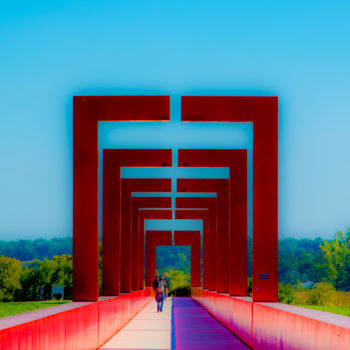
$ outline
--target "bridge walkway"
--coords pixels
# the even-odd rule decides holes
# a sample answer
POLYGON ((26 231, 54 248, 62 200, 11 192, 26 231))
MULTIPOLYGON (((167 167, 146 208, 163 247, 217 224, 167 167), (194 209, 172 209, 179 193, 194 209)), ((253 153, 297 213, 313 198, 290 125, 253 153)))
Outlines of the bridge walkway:
POLYGON ((165 302, 163 312, 158 314, 156 311, 156 303, 152 301, 138 314, 119 332, 100 348, 104 350, 119 350, 123 349, 134 350, 156 349, 169 350, 245 350, 250 349, 191 298, 179 297, 172 300, 168 297, 165 302))

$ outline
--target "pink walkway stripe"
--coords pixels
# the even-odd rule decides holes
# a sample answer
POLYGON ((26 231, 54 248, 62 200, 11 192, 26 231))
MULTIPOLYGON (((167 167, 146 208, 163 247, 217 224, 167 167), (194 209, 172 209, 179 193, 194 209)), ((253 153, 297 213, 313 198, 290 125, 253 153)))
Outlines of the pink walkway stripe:
POLYGON ((176 350, 246 350, 250 348, 243 343, 226 328, 214 318, 198 304, 190 298, 175 298, 173 302, 174 306, 175 336, 176 350))

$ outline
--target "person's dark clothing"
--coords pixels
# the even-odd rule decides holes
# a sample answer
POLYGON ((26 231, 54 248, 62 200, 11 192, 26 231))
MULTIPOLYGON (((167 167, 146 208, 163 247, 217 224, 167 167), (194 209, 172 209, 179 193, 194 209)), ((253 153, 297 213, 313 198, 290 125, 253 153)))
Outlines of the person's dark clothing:
POLYGON ((159 282, 157 279, 155 279, 152 284, 152 286, 154 290, 155 292, 158 286, 159 282))
POLYGON ((156 290, 155 299, 157 303, 157 312, 161 312, 163 311, 163 307, 165 296, 165 284, 163 281, 159 281, 158 285, 156 290))

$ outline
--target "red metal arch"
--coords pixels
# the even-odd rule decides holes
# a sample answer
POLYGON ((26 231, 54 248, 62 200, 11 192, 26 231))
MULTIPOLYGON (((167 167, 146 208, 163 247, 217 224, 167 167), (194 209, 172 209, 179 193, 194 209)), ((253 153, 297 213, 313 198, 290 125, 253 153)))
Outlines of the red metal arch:
POLYGON ((207 208, 209 217, 208 230, 203 230, 203 288, 212 290, 216 290, 216 255, 217 211, 217 201, 216 197, 176 197, 176 208, 207 208))
POLYGON ((133 237, 138 236, 138 247, 133 246, 133 255, 137 263, 137 268, 133 271, 132 278, 132 286, 133 290, 142 289, 144 286, 144 255, 145 246, 144 241, 144 220, 149 219, 168 220, 172 219, 172 210, 138 210, 141 208, 160 208, 171 207, 171 197, 132 197, 132 231, 133 237))
POLYGON ((175 219, 178 220, 202 220, 203 224, 203 237, 208 236, 209 234, 210 226, 210 222, 211 222, 213 218, 212 213, 209 212, 209 210, 186 210, 176 209, 175 214, 175 219))
MULTIPOLYGON (((105 286, 104 290, 107 295, 120 295, 121 251, 121 227, 120 223, 121 215, 121 180, 120 176, 121 172, 121 167, 143 167, 150 166, 155 167, 172 166, 172 150, 144 150, 134 149, 130 150, 110 149, 103 150, 103 214, 102 237, 102 253, 105 264, 108 268, 104 269, 105 275, 103 279, 105 282, 105 286)), ((129 251, 130 240, 124 237, 123 241, 125 250, 129 251)), ((130 277, 130 273, 123 273, 123 278, 130 277)), ((130 238, 131 232, 128 233, 130 238)))
POLYGON ((278 301, 278 97, 245 97, 183 96, 181 101, 182 105, 182 121, 191 122, 253 122, 253 127, 253 301, 278 301))
MULTIPOLYGON (((274 97, 192 97, 182 97, 182 121, 212 121, 253 122, 253 190, 254 194, 253 201, 253 297, 254 301, 278 301, 278 268, 277 264, 278 232, 278 99, 274 97)), ((169 120, 170 105, 168 96, 104 96, 102 97, 74 97, 73 106, 73 160, 73 256, 74 300, 96 300, 98 296, 98 148, 98 121, 155 120, 169 120)), ((108 222, 110 227, 118 230, 118 223, 112 219, 108 222)), ((119 233, 110 247, 111 251, 118 246, 119 233)), ((167 162, 163 162, 160 166, 164 166, 167 162)))
POLYGON ((200 231, 174 231, 174 241, 175 245, 182 246, 191 246, 191 287, 201 287, 201 242, 200 231))
POLYGON ((217 193, 217 233, 216 248, 216 289, 218 292, 227 293, 229 292, 229 286, 228 279, 229 281, 228 268, 227 268, 229 261, 229 185, 229 180, 225 179, 177 179, 177 188, 178 192, 198 192, 217 193))
MULTIPOLYGON (((137 282, 138 250, 138 240, 137 229, 132 231, 132 192, 171 192, 171 179, 122 179, 121 182, 121 245, 122 248, 121 253, 121 292, 130 292, 138 289, 133 287, 133 280, 134 282, 134 287, 136 287, 137 282), (134 231, 136 234, 132 235, 134 231)), ((155 200, 154 203, 161 206, 155 206, 154 208, 171 208, 171 199, 169 198, 166 200, 155 200)))
POLYGON ((165 231, 147 230, 146 233, 146 286, 151 286, 152 282, 156 275, 156 245, 172 245, 172 231, 165 231))
POLYGON ((228 167, 230 171, 229 190, 229 239, 227 246, 229 251, 228 270, 228 283, 229 281, 228 292, 232 295, 238 296, 247 295, 248 253, 247 248, 248 244, 247 215, 248 200, 247 185, 247 178, 248 174, 247 163, 247 150, 243 149, 225 150, 203 149, 192 150, 191 148, 184 150, 179 150, 179 166, 204 167, 228 167))
MULTIPOLYGON (((89 300, 94 301, 98 299, 98 263, 99 259, 98 238, 98 121, 170 121, 170 96, 73 96, 73 102, 73 300, 89 300)), ((110 291, 114 293, 118 290, 113 284, 110 291)), ((118 244, 113 244, 112 249, 118 244)))

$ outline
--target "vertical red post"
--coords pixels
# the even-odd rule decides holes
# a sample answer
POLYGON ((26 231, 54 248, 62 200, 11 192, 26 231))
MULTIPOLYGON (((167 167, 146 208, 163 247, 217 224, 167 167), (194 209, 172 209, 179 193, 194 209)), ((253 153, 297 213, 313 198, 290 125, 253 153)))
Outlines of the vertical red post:
POLYGON ((200 192, 217 193, 217 226, 216 249, 216 291, 223 293, 229 293, 229 282, 228 284, 229 277, 228 271, 229 257, 229 181, 226 179, 178 179, 177 184, 177 188, 178 192, 200 192))
POLYGON ((208 210, 184 210, 176 209, 175 214, 175 219, 178 220, 202 220, 203 224, 203 237, 207 236, 209 235, 210 221, 212 215, 210 214, 208 210))
MULTIPOLYGON (((172 202, 171 197, 132 197, 132 211, 131 215, 133 243, 132 252, 133 265, 132 282, 132 289, 135 290, 142 289, 144 285, 143 281, 144 279, 144 224, 142 221, 142 233, 140 229, 139 216, 139 209, 144 208, 171 208, 172 202), (142 274, 142 281, 140 281, 140 277, 142 274)), ((172 210, 144 210, 149 214, 144 216, 147 217, 158 219, 172 219, 172 210)))
POLYGON ((202 149, 194 150, 189 149, 185 150, 179 150, 179 166, 206 167, 228 167, 230 172, 229 187, 229 201, 228 205, 229 213, 229 236, 227 246, 229 250, 228 259, 228 291, 230 295, 243 296, 248 295, 248 287, 247 283, 248 271, 248 229, 247 225, 248 221, 247 214, 248 207, 247 178, 248 174, 247 163, 247 150, 242 149, 226 150, 202 149))
POLYGON ((202 209, 207 208, 209 217, 208 230, 203 230, 203 288, 212 290, 216 290, 216 236, 217 214, 217 201, 216 197, 176 197, 176 209, 181 208, 202 209))
POLYGON ((121 237, 121 167, 144 167, 148 166, 159 167, 172 166, 172 150, 142 150, 134 149, 130 150, 112 149, 105 149, 103 152, 103 211, 102 234, 102 283, 103 295, 119 295, 121 289, 124 293, 131 291, 131 262, 131 231, 127 232, 121 237))
POLYGON ((182 121, 191 122, 253 122, 253 128, 253 301, 278 301, 278 97, 217 97, 195 96, 184 96, 182 100, 182 121))
POLYGON ((145 238, 144 221, 150 219, 172 220, 172 210, 138 210, 138 230, 140 235, 140 239, 141 245, 139 246, 140 252, 139 250, 140 261, 139 274, 139 279, 138 283, 139 289, 143 289, 144 285, 145 275, 144 277, 145 271, 145 238))
POLYGON ((201 242, 200 231, 174 231, 174 241, 175 245, 186 246, 191 246, 191 287, 201 287, 201 242))
POLYGON ((157 230, 151 231, 146 231, 146 286, 152 286, 152 282, 156 275, 156 246, 163 245, 172 245, 172 231, 155 231, 157 230))
POLYGON ((98 277, 99 254, 98 211, 98 121, 170 121, 170 96, 73 96, 73 102, 73 301, 94 301, 98 299, 99 290, 98 277))
MULTIPOLYGON (((120 286, 123 292, 129 292, 132 290, 138 290, 137 286, 138 254, 138 240, 137 227, 132 229, 132 193, 143 192, 171 192, 171 179, 121 179, 121 211, 123 215, 121 217, 121 231, 122 243, 124 238, 129 237, 131 242, 130 247, 130 253, 127 257, 127 262, 126 264, 130 266, 131 276, 128 280, 123 281, 128 283, 120 286)), ((171 200, 156 200, 153 203, 162 204, 161 208, 171 208, 171 200)))

